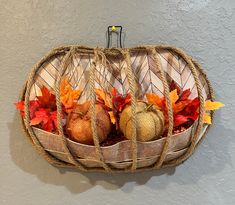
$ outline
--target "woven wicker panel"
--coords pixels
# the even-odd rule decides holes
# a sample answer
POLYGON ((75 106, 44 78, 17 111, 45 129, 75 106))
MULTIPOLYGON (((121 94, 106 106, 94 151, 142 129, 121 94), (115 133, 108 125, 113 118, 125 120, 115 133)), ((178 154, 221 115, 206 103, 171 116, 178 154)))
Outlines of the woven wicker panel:
MULTIPOLYGON (((131 57, 132 67, 138 82, 139 82, 140 94, 143 96, 147 93, 155 93, 162 97, 164 91, 159 72, 156 67, 153 61, 153 56, 147 51, 140 51, 138 52, 134 52, 131 57)), ((162 50, 158 52, 160 58, 162 67, 164 70, 167 77, 168 81, 174 80, 181 89, 184 90, 190 88, 192 92, 190 98, 193 98, 197 96, 197 90, 194 78, 189 68, 184 60, 180 57, 166 50, 162 50)), ((125 69, 126 69, 126 63, 120 58, 107 58, 107 67, 101 66, 96 66, 96 88, 101 88, 106 90, 110 90, 114 87, 116 87, 120 93, 125 94, 129 92, 129 86, 125 69)), ((81 103, 89 99, 89 70, 93 61, 94 55, 90 54, 78 53, 74 59, 73 63, 65 73, 74 89, 79 89, 83 91, 78 103, 81 103)), ((59 55, 47 62, 39 69, 35 78, 35 82, 31 90, 30 99, 34 99, 36 95, 40 95, 40 86, 44 85, 51 90, 55 90, 55 83, 61 63, 62 56, 59 55)), ((198 74, 202 88, 204 99, 208 99, 208 86, 202 74, 199 71, 198 74)))

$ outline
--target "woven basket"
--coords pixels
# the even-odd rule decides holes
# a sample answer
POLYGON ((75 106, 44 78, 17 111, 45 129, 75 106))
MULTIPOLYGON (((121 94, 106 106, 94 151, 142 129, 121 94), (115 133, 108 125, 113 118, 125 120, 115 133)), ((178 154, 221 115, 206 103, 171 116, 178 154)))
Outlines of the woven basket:
MULTIPOLYGON (((110 49, 98 48, 93 48, 76 45, 74 46, 65 46, 54 49, 37 64, 33 67, 22 92, 21 100, 25 101, 25 117, 22 117, 22 125, 30 141, 40 154, 51 164, 58 167, 67 167, 79 169, 85 171, 124 172, 154 169, 158 169, 170 166, 175 166, 181 163, 189 157, 204 138, 209 126, 204 124, 202 119, 204 111, 203 106, 205 100, 209 99, 213 99, 213 91, 209 82, 205 74, 198 63, 180 49, 170 46, 156 45, 158 46, 143 46, 127 49, 122 49, 114 48, 110 49), (96 129, 93 129, 94 146, 77 143, 67 138, 63 132, 61 116, 61 107, 59 87, 61 80, 65 76, 67 76, 73 88, 83 90, 78 103, 82 103, 89 99, 95 105, 95 88, 101 88, 110 91, 114 86, 123 94, 130 93, 132 102, 136 102, 136 91, 140 92, 145 101, 145 93, 155 93, 161 96, 165 96, 168 107, 169 127, 167 136, 157 140, 148 142, 137 142, 136 131, 133 135, 132 140, 125 140, 110 146, 103 147, 98 144, 96 129), (198 96, 200 101, 200 112, 198 120, 188 129, 178 134, 172 135, 173 123, 173 117, 172 109, 169 97, 169 82, 173 79, 180 87, 183 90, 190 88, 192 92, 189 98, 194 98, 198 96), (29 100, 35 99, 42 84, 49 89, 56 95, 59 131, 58 135, 30 126, 29 105, 29 100)), ((131 103, 133 114, 135 110, 136 103, 131 103)), ((133 126, 137 127, 133 118, 133 126)), ((92 109, 96 109, 94 105, 92 109)))

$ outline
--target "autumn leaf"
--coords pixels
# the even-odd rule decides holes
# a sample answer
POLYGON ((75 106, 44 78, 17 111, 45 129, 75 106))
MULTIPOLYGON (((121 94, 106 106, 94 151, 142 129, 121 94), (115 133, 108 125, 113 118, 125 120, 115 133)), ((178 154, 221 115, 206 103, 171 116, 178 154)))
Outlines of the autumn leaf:
POLYGON ((56 129, 58 128, 57 117, 57 111, 50 112, 48 109, 40 108, 39 110, 35 112, 35 117, 30 120, 30 125, 33 126, 37 125, 41 125, 42 129, 46 131, 51 132, 56 129))
POLYGON ((112 123, 115 124, 116 122, 115 116, 113 112, 114 111, 109 111, 108 113, 110 117, 112 123))
POLYGON ((180 112, 191 103, 191 100, 183 100, 185 101, 181 101, 175 104, 173 104, 173 113, 176 114, 180 112))
POLYGON ((37 96, 37 98, 39 102, 41 107, 48 108, 53 110, 56 109, 56 99, 55 95, 50 92, 44 85, 41 89, 40 87, 41 95, 42 96, 37 96))
POLYGON ((174 127, 177 127, 187 122, 188 121, 188 117, 183 115, 178 115, 180 114, 174 116, 174 127))
POLYGON ((24 105, 25 107, 24 102, 25 101, 20 101, 15 103, 14 103, 16 108, 21 111, 24 111, 24 105))
MULTIPOLYGON (((188 99, 191 94, 191 90, 189 89, 185 90, 182 92, 178 85, 173 81, 172 80, 170 87, 170 94, 169 96, 172 103, 173 112, 174 118, 174 128, 184 125, 188 122, 190 123, 193 121, 197 120, 199 115, 199 108, 200 102, 198 97, 197 97, 193 99, 188 99)), ((166 100, 164 96, 163 97, 159 97, 158 95, 151 93, 152 94, 147 93, 146 97, 149 103, 152 104, 156 105, 163 113, 165 117, 165 122, 166 128, 168 125, 168 115, 167 111, 166 100)), ((223 106, 224 106, 224 104, 220 102, 213 102, 210 100, 206 100, 204 106, 205 110, 216 110, 223 106)), ((205 113, 203 117, 203 122, 209 124, 211 124, 211 117, 209 113, 205 113)))
MULTIPOLYGON (((57 111, 52 112, 50 113, 50 117, 53 122, 55 129, 59 128, 58 127, 57 115, 57 111)), ((62 120, 64 117, 62 112, 62 114, 62 120)))
POLYGON ((163 105, 162 100, 158 95, 151 93, 147 93, 146 95, 147 101, 148 99, 149 104, 152 104, 156 106, 160 109, 163 109, 163 105))
POLYGON ((118 92, 116 88, 113 88, 111 92, 111 94, 107 93, 100 89, 96 89, 96 94, 98 98, 98 102, 100 102, 106 106, 106 109, 113 109, 118 112, 120 112, 124 109, 125 105, 131 102, 131 98, 130 94, 122 95, 118 92))
POLYGON ((210 100, 207 100, 206 102, 205 100, 204 107, 206 110, 215 110, 219 109, 219 108, 224 106, 224 104, 220 102, 214 102, 210 100))
POLYGON ((211 124, 212 122, 211 121, 211 117, 209 113, 204 113, 203 118, 203 123, 211 124))
POLYGON ((178 86, 174 80, 173 79, 170 85, 170 91, 172 91, 176 89, 177 90, 177 94, 180 95, 181 90, 179 86, 178 86))
MULTIPOLYGON (((40 107, 40 104, 38 100, 30 100, 29 102, 29 106, 30 118, 33 118, 34 116, 35 111, 40 107)), ((19 111, 20 109, 20 113, 23 118, 25 115, 24 108, 25 110, 25 103, 24 101, 20 101, 16 103, 15 102, 15 106, 19 111)))
POLYGON ((179 98, 179 101, 183 101, 188 100, 188 96, 189 97, 191 93, 190 89, 185 89, 187 90, 183 91, 179 98))
POLYGON ((172 105, 174 105, 177 101, 179 98, 179 96, 177 92, 177 89, 176 89, 172 91, 171 91, 169 95, 172 105))
POLYGON ((68 79, 66 78, 65 78, 61 81, 60 88, 60 98, 61 102, 63 105, 67 113, 71 112, 71 111, 76 104, 79 97, 80 97, 81 91, 79 90, 73 90, 73 89, 69 83, 68 79))
POLYGON ((113 96, 115 96, 119 93, 118 92, 116 88, 113 88, 111 92, 112 97, 113 96))
POLYGON ((54 128, 53 124, 53 120, 51 119, 49 110, 41 108, 40 110, 39 108, 39 110, 35 112, 35 116, 32 120, 31 118, 30 124, 31 126, 36 125, 42 124, 41 125, 42 129, 49 132, 52 132, 54 128))
POLYGON ((186 115, 192 115, 190 114, 194 113, 198 110, 200 103, 199 98, 197 97, 193 99, 185 108, 182 112, 186 115))
POLYGON ((114 124, 116 124, 116 128, 118 128, 118 116, 120 112, 124 109, 125 105, 130 103, 131 102, 131 98, 130 94, 122 95, 118 92, 116 88, 113 88, 110 93, 106 93, 102 90, 100 89, 96 89, 97 102, 103 104, 104 107, 108 112, 110 116, 111 122, 114 124))
MULTIPOLYGON (((174 127, 176 127, 185 123, 191 120, 195 121, 197 118, 199 113, 197 112, 199 105, 199 101, 197 97, 193 100, 187 98, 190 96, 191 92, 189 89, 184 91, 181 95, 177 94, 180 93, 178 89, 176 84, 172 84, 171 91, 169 95, 172 105, 174 120, 174 127)), ((165 121, 166 127, 168 124, 168 113, 166 104, 166 100, 164 96, 161 99, 158 95, 154 94, 146 94, 147 99, 150 104, 153 104, 157 106, 163 113, 165 117, 165 121)))
MULTIPOLYGON (((56 130, 58 126, 57 124, 57 120, 56 101, 55 97, 46 87, 42 87, 41 90, 41 96, 37 96, 35 100, 30 100, 29 103, 30 121, 30 125, 33 126, 38 126, 42 129, 46 131, 51 132, 56 130)), ((24 110, 25 108, 25 101, 21 101, 14 104, 19 111, 20 109, 21 116, 25 116, 24 110)), ((62 118, 64 118, 63 113, 62 114, 62 118)))
POLYGON ((98 97, 98 101, 99 101, 107 107, 105 108, 111 109, 112 107, 112 103, 110 95, 105 93, 104 91, 100 89, 96 89, 96 96, 98 97))
MULTIPOLYGON (((215 110, 219 109, 219 108, 224 106, 224 104, 220 102, 217 101, 216 103, 216 101, 214 102, 210 100, 206 100, 208 101, 205 101, 204 106, 205 110, 212 111, 210 110, 215 110)), ((211 124, 212 122, 211 117, 209 113, 204 113, 203 120, 203 122, 207 124, 211 124)))
POLYGON ((41 123, 41 122, 46 123, 48 122, 49 118, 49 113, 47 109, 41 108, 39 110, 35 112, 35 117, 31 119, 30 124, 31 125, 37 125, 41 123))
POLYGON ((120 112, 124 109, 125 105, 129 104, 131 101, 131 95, 129 93, 124 95, 120 94, 117 90, 116 88, 113 88, 111 92, 112 98, 112 100, 113 108, 117 110, 116 111, 120 112))
MULTIPOLYGON (((147 99, 149 104, 153 104, 155 105, 166 114, 167 114, 166 100, 165 97, 160 98, 158 95, 151 93, 147 93, 146 96, 147 99)), ((174 114, 175 113, 177 113, 181 111, 187 105, 188 101, 184 102, 178 102, 179 97, 177 91, 177 89, 175 89, 170 92, 169 97, 171 101, 174 114)))

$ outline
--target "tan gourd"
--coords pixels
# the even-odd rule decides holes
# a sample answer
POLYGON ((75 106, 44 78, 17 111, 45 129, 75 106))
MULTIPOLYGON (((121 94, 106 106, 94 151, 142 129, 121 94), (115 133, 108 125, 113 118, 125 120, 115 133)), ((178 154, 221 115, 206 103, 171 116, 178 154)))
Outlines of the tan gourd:
MULTIPOLYGON (((159 111, 155 105, 150 105, 144 102, 140 101, 138 102, 137 103, 136 113, 137 123, 137 140, 140 141, 148 141, 160 138, 164 130, 164 118, 163 114, 160 110, 159 111)), ((133 130, 132 125, 132 113, 131 106, 126 106, 126 107, 123 111, 120 116, 120 128, 121 130, 124 134, 127 139, 131 139, 132 137, 133 130)))

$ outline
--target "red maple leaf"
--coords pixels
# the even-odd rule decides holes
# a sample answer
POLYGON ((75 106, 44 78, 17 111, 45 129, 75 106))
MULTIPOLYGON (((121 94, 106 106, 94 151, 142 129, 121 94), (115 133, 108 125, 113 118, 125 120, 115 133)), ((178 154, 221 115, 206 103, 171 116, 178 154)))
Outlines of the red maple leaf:
MULTIPOLYGON (((35 111, 40 107, 40 104, 38 100, 31 100, 30 99, 29 104, 30 118, 33 118, 34 116, 35 111)), ((19 111, 20 109, 20 112, 21 116, 25 116, 25 111, 24 113, 25 109, 24 111, 25 107, 25 103, 24 101, 20 101, 16 103, 15 102, 15 106, 19 111)))
POLYGON ((176 89, 177 90, 177 94, 180 95, 181 91, 180 87, 178 86, 174 80, 172 80, 170 86, 170 91, 172 91, 176 89))
POLYGON ((58 128, 57 117, 57 111, 51 112, 47 109, 41 108, 39 110, 35 112, 35 117, 31 119, 30 124, 31 125, 38 125, 40 124, 43 130, 50 132, 58 128))
MULTIPOLYGON (((41 89, 42 96, 37 96, 37 100, 31 100, 29 101, 30 121, 30 125, 33 126, 38 126, 44 130, 50 132, 54 131, 58 128, 57 117, 56 104, 56 100, 55 95, 53 95, 44 85, 41 89)), ((25 116, 25 112, 24 111, 25 107, 25 103, 24 101, 20 101, 20 102, 15 103, 16 108, 21 111, 20 112, 21 116, 25 116)), ((62 116, 64 119, 64 115, 62 111, 62 116)), ((64 107, 62 107, 63 112, 64 111, 64 107)))
MULTIPOLYGON (((198 110, 200 103, 198 98, 193 99, 193 100, 188 97, 192 94, 191 93, 190 89, 189 89, 182 91, 175 81, 172 80, 171 84, 170 85, 170 97, 172 104, 173 111, 174 117, 174 128, 179 127, 177 126, 185 125, 194 121, 198 118, 199 112, 198 114, 198 110)), ((165 96, 161 97, 160 97, 155 94, 151 93, 152 94, 146 94, 147 99, 150 104, 155 104, 163 113, 165 117, 165 122, 166 128, 168 125, 168 116, 166 102, 165 96)))
POLYGON ((183 91, 181 95, 180 96, 178 101, 183 101, 188 100, 188 96, 189 97, 191 93, 190 89, 186 89, 188 90, 183 91))
POLYGON ((121 95, 117 90, 116 88, 113 88, 112 93, 111 91, 112 97, 112 101, 113 107, 117 112, 121 112, 124 109, 125 105, 130 103, 131 101, 131 97, 129 93, 125 95, 121 95))
POLYGON ((187 122, 188 121, 188 117, 183 115, 177 114, 179 115, 175 115, 174 118, 174 127, 178 127, 178 126, 183 124, 187 122))
POLYGON ((42 96, 37 96, 38 101, 39 99, 40 105, 40 106, 44 108, 48 108, 52 110, 55 110, 56 108, 56 99, 55 95, 50 92, 44 85, 41 89, 42 96))
MULTIPOLYGON (((55 128, 57 129, 58 127, 57 115, 57 111, 52 112, 49 114, 51 114, 50 117, 53 122, 55 128)), ((64 116, 61 117, 64 118, 64 116)), ((63 113, 62 114, 63 116, 63 113)))
POLYGON ((174 127, 176 127, 185 123, 189 121, 190 119, 194 121, 198 118, 199 113, 198 110, 200 103, 200 102, 198 98, 193 99, 189 104, 188 102, 187 106, 178 114, 174 116, 174 127))

